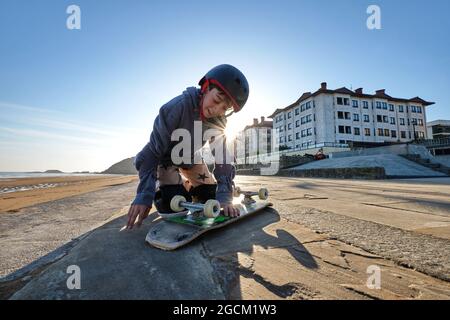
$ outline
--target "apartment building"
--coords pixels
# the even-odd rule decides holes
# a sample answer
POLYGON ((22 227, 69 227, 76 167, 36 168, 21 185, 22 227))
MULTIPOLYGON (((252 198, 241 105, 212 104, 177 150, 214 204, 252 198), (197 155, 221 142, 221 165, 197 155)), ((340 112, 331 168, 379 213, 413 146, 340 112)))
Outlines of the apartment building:
POLYGON ((327 83, 323 82, 318 90, 313 93, 309 92, 303 93, 297 101, 282 109, 277 109, 269 118, 273 118, 273 129, 278 131, 280 146, 285 146, 291 149, 303 149, 323 145, 333 145, 346 144, 352 141, 363 143, 407 142, 416 139, 427 139, 426 120, 426 107, 433 104, 418 97, 409 99, 392 97, 386 93, 385 89, 378 90, 373 94, 364 93, 362 87, 353 91, 344 87, 333 90, 327 88, 327 83))
POLYGON ((273 120, 267 120, 262 116, 259 123, 257 118, 253 118, 253 122, 251 125, 247 125, 243 130, 239 132, 235 139, 235 148, 237 157, 241 162, 246 163, 252 163, 257 161, 257 155, 267 154, 271 152, 272 138, 273 120), (238 141, 242 143, 240 145, 244 147, 244 150, 239 150, 237 145, 238 141))
POLYGON ((427 133, 428 139, 437 139, 450 138, 450 120, 436 120, 427 123, 427 133))

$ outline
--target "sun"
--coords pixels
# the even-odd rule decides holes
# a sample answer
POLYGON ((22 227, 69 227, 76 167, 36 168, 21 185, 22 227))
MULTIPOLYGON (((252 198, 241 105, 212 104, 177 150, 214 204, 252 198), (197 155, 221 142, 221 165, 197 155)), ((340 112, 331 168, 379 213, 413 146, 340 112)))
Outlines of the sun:
POLYGON ((225 135, 228 140, 230 139, 234 139, 239 133, 241 131, 244 129, 242 125, 237 117, 229 117, 227 123, 225 130, 225 135))

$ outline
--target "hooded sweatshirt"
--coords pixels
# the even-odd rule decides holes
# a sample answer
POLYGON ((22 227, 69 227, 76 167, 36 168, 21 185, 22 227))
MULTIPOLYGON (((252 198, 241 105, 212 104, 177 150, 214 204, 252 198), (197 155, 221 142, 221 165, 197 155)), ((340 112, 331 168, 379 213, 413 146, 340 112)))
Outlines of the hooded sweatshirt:
MULTIPOLYGON (((186 129, 194 141, 194 121, 201 121, 200 110, 200 89, 193 87, 189 87, 180 95, 174 98, 160 108, 159 113, 154 122, 153 130, 150 136, 150 140, 140 152, 135 157, 134 164, 139 174, 140 182, 137 189, 137 194, 133 204, 145 205, 150 207, 154 199, 157 167, 160 164, 171 164, 171 155, 172 149, 180 142, 176 141, 171 141, 171 137, 174 130, 179 129, 186 129)), ((230 204, 232 201, 232 194, 233 180, 235 176, 235 167, 230 163, 226 163, 225 159, 216 159, 213 174, 217 182, 216 199, 222 204, 230 204)), ((226 117, 221 117, 208 120, 202 123, 202 130, 201 137, 203 137, 203 131, 212 128, 221 130, 222 134, 226 124, 226 117)), ((193 164, 195 150, 197 146, 191 140, 191 149, 192 151, 191 164, 181 165, 183 167, 188 167, 193 164)), ((229 151, 226 147, 226 142, 223 138, 224 146, 224 150, 222 154, 225 157, 229 151)), ((207 142, 202 139, 200 149, 207 142)), ((210 142, 214 142, 213 138, 210 142)))

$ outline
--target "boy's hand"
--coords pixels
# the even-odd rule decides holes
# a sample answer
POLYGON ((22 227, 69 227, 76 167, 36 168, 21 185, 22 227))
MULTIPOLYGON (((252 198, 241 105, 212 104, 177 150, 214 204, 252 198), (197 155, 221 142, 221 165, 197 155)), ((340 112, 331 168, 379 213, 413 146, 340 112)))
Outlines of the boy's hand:
POLYGON ((127 224, 126 229, 132 229, 135 223, 136 218, 138 218, 137 223, 136 221, 136 226, 139 227, 141 226, 144 219, 148 217, 151 206, 149 207, 145 205, 131 205, 128 214, 128 220, 127 224))
POLYGON ((236 217, 240 215, 240 213, 238 209, 236 208, 231 204, 224 204, 223 207, 223 211, 225 216, 236 217))

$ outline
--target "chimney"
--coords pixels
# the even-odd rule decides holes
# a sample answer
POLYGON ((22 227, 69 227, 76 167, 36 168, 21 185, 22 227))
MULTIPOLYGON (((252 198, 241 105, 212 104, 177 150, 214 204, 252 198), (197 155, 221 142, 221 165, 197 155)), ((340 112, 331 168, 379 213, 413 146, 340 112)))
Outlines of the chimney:
POLYGON ((327 83, 326 82, 322 82, 321 85, 321 90, 327 90, 327 83))
POLYGON ((265 119, 265 117, 263 116, 261 116, 261 123, 264 123, 265 119))
POLYGON ((259 119, 255 118, 253 120, 253 125, 257 125, 258 124, 258 120, 259 119))
POLYGON ((359 94, 363 94, 363 88, 359 88, 355 90, 355 93, 359 94))
POLYGON ((379 95, 384 95, 385 93, 385 89, 379 89, 381 90, 376 90, 376 94, 379 95))

